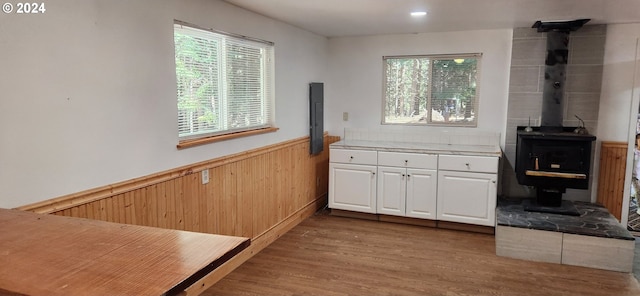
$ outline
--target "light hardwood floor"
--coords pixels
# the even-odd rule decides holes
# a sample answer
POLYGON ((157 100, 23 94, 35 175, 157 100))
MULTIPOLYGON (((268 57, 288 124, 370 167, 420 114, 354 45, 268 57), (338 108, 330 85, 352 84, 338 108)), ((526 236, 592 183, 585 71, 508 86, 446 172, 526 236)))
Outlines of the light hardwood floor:
POLYGON ((207 291, 202 295, 546 295, 640 295, 640 286, 632 274, 600 270, 564 265, 525 261, 495 256, 495 237, 491 235, 330 216, 324 211, 309 218, 252 258, 207 291))

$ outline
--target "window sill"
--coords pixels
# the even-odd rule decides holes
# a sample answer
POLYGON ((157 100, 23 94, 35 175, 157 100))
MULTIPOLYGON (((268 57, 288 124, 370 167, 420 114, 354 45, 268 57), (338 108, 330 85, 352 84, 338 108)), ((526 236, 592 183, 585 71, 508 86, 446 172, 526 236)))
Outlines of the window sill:
POLYGON ((275 132, 280 128, 272 127, 268 128, 238 132, 234 133, 219 135, 202 138, 179 141, 177 148, 182 149, 200 145, 216 142, 228 140, 243 137, 261 134, 275 132))

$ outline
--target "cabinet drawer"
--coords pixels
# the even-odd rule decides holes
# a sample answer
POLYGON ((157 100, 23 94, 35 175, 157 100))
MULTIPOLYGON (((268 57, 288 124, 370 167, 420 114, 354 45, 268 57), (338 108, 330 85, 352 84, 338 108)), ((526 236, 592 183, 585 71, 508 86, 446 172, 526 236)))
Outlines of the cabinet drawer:
POLYGON ((361 150, 337 149, 330 149, 330 162, 341 163, 361 164, 376 165, 377 163, 377 151, 361 150))
POLYGON ((474 172, 497 173, 498 169, 498 157, 469 156, 452 155, 440 155, 439 160, 438 169, 443 170, 463 171, 470 172, 474 172))
POLYGON ((405 167, 416 168, 433 169, 437 169, 437 164, 438 162, 437 155, 428 154, 408 153, 384 152, 378 152, 378 165, 384 166, 405 167))

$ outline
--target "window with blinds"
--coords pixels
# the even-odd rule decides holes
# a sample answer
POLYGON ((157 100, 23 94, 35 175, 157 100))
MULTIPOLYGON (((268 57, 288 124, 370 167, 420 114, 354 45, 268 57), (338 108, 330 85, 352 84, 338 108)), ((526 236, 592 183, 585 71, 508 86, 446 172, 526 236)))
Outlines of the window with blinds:
POLYGON ((200 28, 176 21, 174 26, 175 57, 177 86, 178 126, 179 140, 195 139, 266 128, 274 127, 273 68, 273 43, 200 28))
POLYGON ((419 56, 401 56, 383 57, 384 73, 383 124, 422 125, 477 126, 477 118, 478 100, 477 96, 478 84, 478 76, 481 54, 461 54, 457 55, 419 56))

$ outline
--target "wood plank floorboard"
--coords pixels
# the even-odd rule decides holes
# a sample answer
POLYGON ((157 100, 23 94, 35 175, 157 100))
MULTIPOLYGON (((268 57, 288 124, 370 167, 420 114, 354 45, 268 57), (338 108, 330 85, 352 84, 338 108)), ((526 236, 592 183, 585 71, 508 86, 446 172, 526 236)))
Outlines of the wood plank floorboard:
POLYGON ((451 295, 582 295, 640 295, 640 286, 632 274, 555 264, 532 262, 495 256, 495 241, 492 235, 330 216, 324 211, 307 219, 249 260, 201 295, 451 295))

